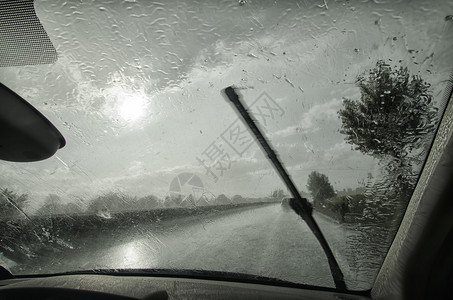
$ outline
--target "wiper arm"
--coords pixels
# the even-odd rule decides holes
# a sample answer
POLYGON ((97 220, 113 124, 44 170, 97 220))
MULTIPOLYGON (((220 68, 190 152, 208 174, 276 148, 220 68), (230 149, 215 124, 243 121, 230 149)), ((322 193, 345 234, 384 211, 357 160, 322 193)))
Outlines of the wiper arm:
MULTIPOLYGON (((97 275, 120 276, 131 276, 138 277, 142 276, 149 277, 186 278, 194 279, 226 281, 243 283, 247 283, 269 285, 304 289, 309 290, 325 291, 332 292, 338 290, 328 287, 305 284, 269 277, 236 272, 219 271, 196 269, 163 269, 159 268, 151 269, 123 269, 94 269, 67 271, 60 273, 30 274, 23 274, 14 276, 11 278, 35 278, 72 275, 97 275)), ((363 292, 348 291, 349 294, 363 295, 363 292)))
POLYGON ((300 194, 283 165, 280 161, 277 155, 252 118, 249 113, 240 100, 238 95, 232 86, 224 88, 224 92, 227 97, 233 104, 254 135, 268 157, 291 193, 293 197, 290 201, 291 208, 304 220, 315 236, 321 245, 326 255, 335 285, 338 290, 346 291, 347 290, 343 274, 327 242, 318 225, 312 215, 312 207, 308 201, 300 196, 300 194))

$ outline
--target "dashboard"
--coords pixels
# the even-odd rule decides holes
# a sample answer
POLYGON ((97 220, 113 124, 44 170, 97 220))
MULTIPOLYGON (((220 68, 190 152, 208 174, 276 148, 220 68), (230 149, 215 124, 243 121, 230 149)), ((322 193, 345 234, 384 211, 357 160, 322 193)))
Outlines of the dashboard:
POLYGON ((0 281, 0 299, 88 299, 92 300, 107 299, 224 299, 344 299, 357 300, 370 298, 364 295, 352 295, 329 291, 315 290, 257 284, 198 279, 161 277, 123 276, 101 275, 64 275, 33 278, 17 278, 0 281))

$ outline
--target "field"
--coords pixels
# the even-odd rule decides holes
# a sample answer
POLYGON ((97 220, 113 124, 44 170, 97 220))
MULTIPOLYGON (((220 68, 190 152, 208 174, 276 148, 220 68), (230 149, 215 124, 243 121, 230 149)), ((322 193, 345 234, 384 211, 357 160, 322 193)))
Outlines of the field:
POLYGON ((118 233, 143 224, 152 224, 158 227, 173 219, 190 218, 195 221, 209 215, 222 213, 226 214, 271 204, 268 202, 257 202, 253 203, 230 204, 187 208, 170 208, 141 211, 131 211, 116 213, 103 217, 93 214, 54 215, 50 216, 34 217, 30 220, 23 219, 0 221, 0 235, 1 239, 0 250, 6 257, 17 262, 22 262, 38 256, 44 253, 66 251, 71 250, 73 246, 67 241, 74 240, 82 240, 86 236, 107 234, 113 236, 118 233))
POLYGON ((323 214, 328 216, 338 222, 343 223, 355 223, 357 216, 362 216, 365 207, 364 205, 365 195, 352 195, 348 196, 335 197, 327 200, 322 203, 315 206, 314 209, 319 212, 323 214))

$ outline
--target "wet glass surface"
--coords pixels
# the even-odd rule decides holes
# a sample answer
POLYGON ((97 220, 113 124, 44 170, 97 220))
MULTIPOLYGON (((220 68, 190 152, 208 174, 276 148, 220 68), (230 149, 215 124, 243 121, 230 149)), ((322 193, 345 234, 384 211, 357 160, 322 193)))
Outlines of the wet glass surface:
POLYGON ((338 260, 350 289, 362 290, 370 288, 398 226, 429 149, 435 128, 446 105, 443 99, 451 69, 452 19, 444 13, 453 9, 453 1, 381 1, 357 3, 350 1, 244 1, 186 2, 104 1, 88 2, 36 0, 35 11, 59 55, 54 64, 0 68, 0 81, 38 108, 64 135, 68 144, 49 160, 27 164, 0 162, 0 202, 3 233, 0 245, 2 263, 18 274, 47 273, 96 268, 172 268, 216 270, 247 273, 314 285, 333 286, 324 254, 304 222, 279 203, 289 193, 231 105, 221 96, 221 89, 234 85, 276 150, 299 190, 315 207, 315 215, 338 260))

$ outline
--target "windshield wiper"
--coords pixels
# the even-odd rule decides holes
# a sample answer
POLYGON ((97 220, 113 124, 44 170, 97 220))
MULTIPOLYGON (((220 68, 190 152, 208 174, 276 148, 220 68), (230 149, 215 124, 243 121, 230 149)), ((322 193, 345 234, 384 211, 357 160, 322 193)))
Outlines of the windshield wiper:
POLYGON ((255 120, 253 120, 249 113, 240 100, 238 95, 233 87, 231 86, 224 89, 224 92, 227 97, 233 104, 241 116, 243 120, 248 126, 277 171, 291 193, 293 197, 290 201, 291 208, 304 220, 319 242, 325 253, 335 285, 338 290, 346 291, 347 290, 343 274, 327 242, 318 225, 312 215, 312 206, 306 199, 301 197, 299 192, 294 184, 285 168, 279 159, 276 153, 271 146, 258 127, 255 120))
MULTIPOLYGON (((339 290, 328 287, 304 284, 270 277, 236 272, 219 271, 196 269, 162 269, 158 268, 154 269, 120 269, 93 269, 68 271, 59 273, 27 274, 16 275, 11 278, 40 278, 71 275, 105 275, 112 276, 155 277, 178 278, 183 278, 207 280, 212 280, 232 282, 246 283, 268 285, 296 288, 310 290, 336 292, 339 290)), ((367 291, 348 291, 349 294, 363 295, 367 296, 369 295, 367 291)))

